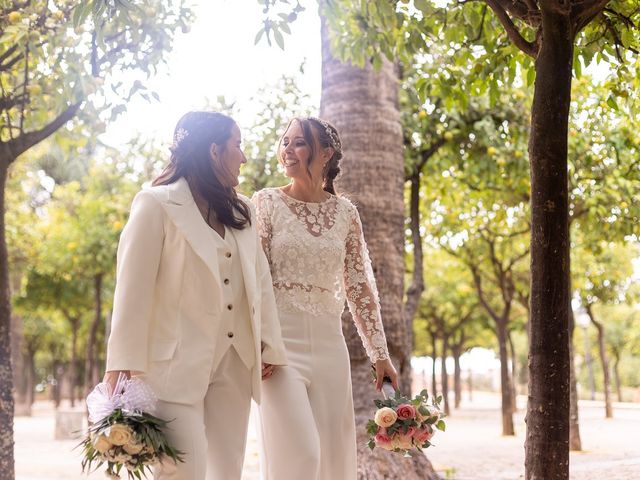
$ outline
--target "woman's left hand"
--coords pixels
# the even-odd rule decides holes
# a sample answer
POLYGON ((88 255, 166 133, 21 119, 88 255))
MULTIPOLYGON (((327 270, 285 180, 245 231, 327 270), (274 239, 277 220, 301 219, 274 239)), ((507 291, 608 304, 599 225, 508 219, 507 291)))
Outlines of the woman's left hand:
POLYGON ((268 378, 273 374, 275 366, 267 363, 262 362, 262 380, 264 380, 268 378))
POLYGON ((396 391, 399 390, 398 381, 398 376, 397 372, 390 359, 386 359, 384 360, 379 360, 375 362, 376 382, 376 388, 379 392, 382 388, 382 385, 384 377, 389 377, 392 385, 396 391))

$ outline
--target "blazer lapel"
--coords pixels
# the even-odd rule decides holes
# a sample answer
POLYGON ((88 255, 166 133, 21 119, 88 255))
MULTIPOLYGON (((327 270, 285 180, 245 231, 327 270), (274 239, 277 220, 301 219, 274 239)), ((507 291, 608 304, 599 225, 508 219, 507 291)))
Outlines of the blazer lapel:
POLYGON ((191 194, 188 184, 184 178, 181 178, 172 185, 169 186, 169 195, 163 200, 162 204, 169 217, 183 235, 196 254, 202 259, 209 269, 216 282, 219 284, 219 270, 216 246, 212 241, 210 228, 203 219, 191 194))

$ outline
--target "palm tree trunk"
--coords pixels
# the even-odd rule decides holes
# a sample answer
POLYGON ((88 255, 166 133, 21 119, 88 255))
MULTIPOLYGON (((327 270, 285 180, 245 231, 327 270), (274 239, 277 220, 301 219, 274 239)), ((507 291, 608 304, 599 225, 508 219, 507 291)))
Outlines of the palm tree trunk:
MULTIPOLYGON (((403 140, 398 103, 398 76, 394 65, 386 62, 378 73, 369 66, 363 69, 339 62, 331 55, 327 25, 322 19, 322 91, 320 115, 335 124, 341 134, 344 149, 343 172, 337 183, 338 190, 345 191, 358 206, 380 293, 383 319, 391 357, 401 376, 401 389, 410 392, 411 374, 410 362, 412 339, 410 321, 403 314, 404 276, 404 162, 402 150, 403 140)), ((372 416, 374 408, 372 401, 377 395, 370 379, 370 365, 351 321, 345 321, 343 325, 349 347, 358 438, 358 478, 370 480, 389 478, 424 480, 439 478, 425 455, 415 455, 409 460, 376 449, 372 451, 366 447, 365 422, 372 416)))

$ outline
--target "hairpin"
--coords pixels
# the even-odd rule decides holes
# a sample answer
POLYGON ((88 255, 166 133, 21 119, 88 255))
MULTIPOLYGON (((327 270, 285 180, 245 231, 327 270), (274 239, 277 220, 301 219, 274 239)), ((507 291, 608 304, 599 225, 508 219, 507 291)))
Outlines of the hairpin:
POLYGON ((172 145, 172 149, 176 149, 179 148, 180 144, 189 134, 189 132, 183 128, 178 128, 174 135, 174 140, 172 145))
POLYGON ((319 118, 315 117, 309 117, 309 119, 314 121, 320 124, 324 128, 325 132, 330 139, 332 147, 337 151, 341 151, 341 143, 336 133, 332 127, 325 121, 319 118))

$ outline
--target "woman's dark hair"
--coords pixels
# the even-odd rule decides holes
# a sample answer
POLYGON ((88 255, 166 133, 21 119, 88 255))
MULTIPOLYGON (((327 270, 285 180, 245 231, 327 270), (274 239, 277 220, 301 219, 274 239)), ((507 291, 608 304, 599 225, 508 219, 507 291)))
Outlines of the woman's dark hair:
MULTIPOLYGON (((332 157, 328 160, 323 173, 323 189, 335 196, 336 192, 333 183, 340 171, 339 161, 343 158, 341 143, 337 130, 333 125, 326 121, 315 117, 306 117, 308 118, 295 117, 289 123, 285 131, 286 132, 295 121, 299 124, 303 132, 303 136, 310 149, 310 157, 306 160, 308 174, 311 175, 309 166, 316 153, 317 147, 324 148, 331 147, 334 151, 332 157)), ((279 157, 282 146, 282 137, 278 147, 279 157)))
POLYGON ((238 197, 234 187, 224 180, 227 172, 219 171, 213 167, 210 150, 213 143, 217 146, 219 154, 223 156, 235 122, 232 118, 219 112, 193 111, 185 114, 178 122, 174 131, 174 142, 171 148, 170 163, 154 181, 153 185, 165 185, 173 183, 183 176, 191 187, 208 202, 208 214, 212 209, 221 224, 241 230, 250 220, 250 210, 247 204, 238 197))

